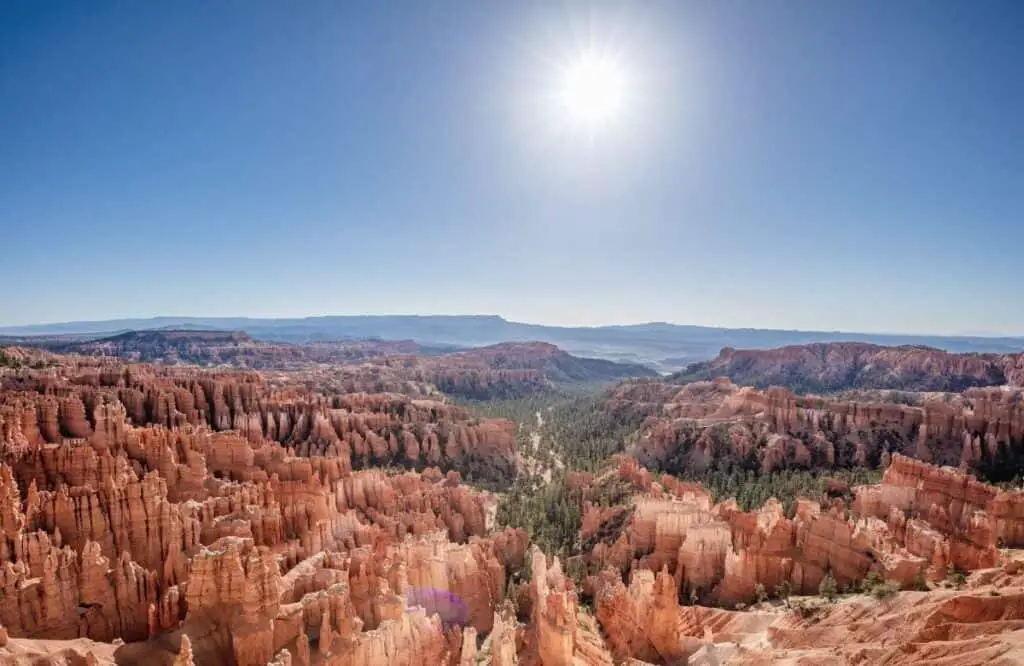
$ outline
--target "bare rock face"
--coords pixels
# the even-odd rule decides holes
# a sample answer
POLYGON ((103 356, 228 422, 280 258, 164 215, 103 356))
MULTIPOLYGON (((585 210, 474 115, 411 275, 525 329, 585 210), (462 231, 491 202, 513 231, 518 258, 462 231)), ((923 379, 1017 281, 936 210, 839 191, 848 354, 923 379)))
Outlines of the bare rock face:
MULTIPOLYGON (((186 589, 188 612, 183 627, 210 659, 224 658, 209 654, 219 645, 232 645, 231 661, 240 664, 263 664, 284 649, 299 663, 306 663, 303 651, 313 649, 308 637, 317 636, 316 652, 331 664, 412 664, 427 658, 433 663, 450 663, 464 652, 461 628, 490 632, 495 611, 503 598, 506 572, 494 540, 474 538, 462 545, 449 542, 444 532, 434 532, 399 543, 372 540, 347 552, 322 551, 296 564, 282 577, 267 550, 254 547, 250 540, 227 536, 195 556, 186 589)), ((501 543, 524 541, 504 532, 501 543)))
POLYGON ((194 666, 194 659, 190 640, 187 634, 183 634, 181 640, 181 645, 180 650, 173 663, 173 666, 194 666))
POLYGON ((385 664, 397 666, 410 666, 421 663, 447 663, 450 659, 440 620, 437 616, 428 617, 423 609, 416 609, 402 615, 396 620, 390 620, 377 629, 360 635, 349 645, 341 648, 336 656, 332 655, 328 662, 342 666, 356 666, 362 664, 385 664))
POLYGON ((66 640, 31 640, 14 638, 4 646, 0 646, 0 663, 12 666, 113 666, 117 663, 114 657, 116 646, 91 641, 86 639, 66 640))
POLYGON ((452 395, 474 399, 521 397, 550 389, 553 382, 592 382, 609 381, 632 377, 649 377, 657 375, 652 370, 640 365, 574 357, 554 345, 541 342, 515 342, 498 344, 440 356, 400 356, 378 359, 373 361, 399 372, 410 379, 435 385, 442 391, 452 395))
POLYGON ((695 606, 680 607, 671 576, 666 571, 634 570, 627 588, 616 570, 606 570, 595 580, 597 614, 615 658, 622 662, 663 664, 744 665, 787 663, 844 664, 854 663, 874 665, 936 663, 1014 665, 1024 656, 1024 622, 1020 619, 1024 589, 1023 568, 1019 560, 1011 560, 996 568, 980 570, 967 579, 967 590, 937 589, 927 592, 907 591, 880 600, 869 595, 855 595, 831 604, 820 598, 807 598, 780 606, 764 606, 741 612, 695 606))
POLYGON ((500 611, 496 611, 493 620, 493 628, 490 636, 491 660, 492 666, 517 666, 519 662, 516 638, 516 620, 514 610, 504 605, 500 611))
POLYGON ((920 346, 891 347, 864 343, 840 342, 790 346, 765 350, 739 350, 725 347, 717 358, 693 366, 677 374, 679 379, 710 379, 726 377, 739 384, 751 384, 764 387, 774 385, 818 391, 834 391, 853 388, 894 389, 917 391, 959 391, 967 388, 1008 385, 1019 387, 1024 386, 1024 354, 961 354, 920 346))
POLYGON ((563 572, 559 557, 548 559, 535 545, 530 553, 532 577, 528 587, 530 619, 525 638, 526 648, 520 651, 520 663, 529 666, 612 666, 612 658, 595 622, 580 605, 576 585, 563 572))
POLYGON ((998 561, 998 546, 1020 547, 1024 544, 1020 514, 1024 493, 1016 492, 1008 493, 978 481, 972 476, 948 469, 942 469, 896 454, 887 470, 880 485, 857 488, 854 508, 858 513, 884 520, 891 533, 912 554, 925 559, 929 563, 931 578, 943 577, 948 566, 969 570, 991 567, 998 561))
POLYGON ((962 591, 943 589, 926 592, 903 592, 881 601, 865 596, 858 596, 833 605, 823 604, 802 613, 788 613, 777 617, 761 636, 763 642, 755 648, 752 642, 733 651, 723 663, 738 664, 784 663, 797 657, 812 663, 912 664, 931 663, 1011 665, 1024 659, 1024 622, 1021 618, 1023 588, 1018 574, 1009 574, 1006 567, 978 573, 968 580, 968 589, 962 591))
POLYGON ((648 662, 661 659, 650 638, 649 633, 652 629, 650 622, 651 609, 654 601, 654 574, 648 570, 637 571, 632 579, 628 590, 623 584, 619 572, 610 569, 600 577, 595 597, 596 615, 608 638, 609 645, 615 658, 621 660, 631 656, 648 662))
POLYGON ((596 613, 614 658, 645 663, 738 664, 785 663, 799 657, 814 663, 919 663, 919 655, 960 664, 1012 663, 1024 639, 1024 623, 1004 621, 1018 613, 1016 598, 1024 589, 1019 551, 997 549, 997 538, 1012 549, 1021 495, 998 490, 966 474, 895 455, 880 485, 855 487, 852 509, 837 499, 798 500, 791 518, 774 499, 753 513, 740 511, 732 500, 714 504, 703 489, 665 477, 649 484, 631 465, 623 465, 602 484, 637 479, 633 509, 626 513, 589 506, 582 535, 591 548, 588 553, 591 575, 583 586, 593 594, 596 613), (917 589, 928 579, 940 586, 953 568, 974 572, 966 583, 973 593, 946 591, 887 593, 880 602, 865 594, 834 606, 814 597, 781 606, 755 605, 758 589, 814 596, 826 572, 834 576, 840 590, 851 588, 871 572, 898 588, 917 589), (752 610, 741 612, 681 605, 679 600, 728 606, 752 604, 752 610), (901 613, 912 613, 911 634, 901 613))
POLYGON ((563 575, 558 558, 553 559, 552 567, 548 569, 545 556, 538 548, 531 553, 533 577, 531 592, 533 615, 531 623, 535 630, 540 663, 546 666, 566 666, 572 663, 575 641, 577 602, 574 585, 563 575))
POLYGON ((598 577, 595 601, 598 619, 606 633, 613 656, 618 660, 635 659, 643 662, 670 664, 699 663, 729 663, 723 660, 702 661, 697 655, 713 650, 716 643, 739 642, 749 636, 753 639, 780 618, 775 613, 753 612, 736 612, 697 606, 680 607, 673 578, 664 570, 657 574, 641 569, 634 572, 627 589, 617 572, 608 569, 598 577))
POLYGON ((186 632, 197 638, 204 634, 223 633, 230 637, 234 662, 240 664, 267 664, 276 652, 274 642, 274 622, 280 603, 281 587, 279 569, 268 550, 255 548, 250 541, 226 536, 208 549, 202 550, 194 557, 186 591, 187 614, 184 625, 186 632))
POLYGON ((34 474, 43 488, 49 483, 48 467, 70 486, 91 483, 96 490, 114 470, 109 466, 122 449, 149 467, 157 467, 170 486, 199 468, 191 450, 201 449, 214 473, 241 481, 256 480, 262 462, 272 462, 274 443, 286 443, 298 456, 338 458, 339 465, 330 480, 347 469, 394 463, 439 465, 499 478, 515 471, 515 441, 512 423, 499 420, 472 421, 464 410, 447 404, 392 394, 373 395, 362 393, 327 396, 271 387, 256 374, 239 372, 205 373, 188 369, 106 365, 94 367, 77 362, 66 369, 66 377, 31 377, 21 382, 22 391, 5 393, 0 416, 0 426, 11 453, 20 453, 19 475, 34 474), (214 431, 236 431, 242 439, 217 442, 226 446, 209 446, 209 431, 196 433, 187 426, 203 426, 214 431), (58 389, 73 394, 57 401, 47 394, 58 389), (160 428, 180 432, 193 441, 181 441, 178 435, 166 435, 160 428), (47 443, 71 446, 52 451, 41 446, 47 443), (168 445, 176 456, 162 455, 168 445), (165 442, 152 442, 152 437, 163 437, 165 442), (90 442, 92 452, 80 446, 90 442), (91 414, 94 427, 84 415, 91 414))
POLYGON ((797 395, 783 388, 756 389, 736 386, 724 378, 709 382, 696 382, 682 386, 652 382, 625 384, 610 393, 604 407, 615 417, 625 419, 644 418, 641 439, 629 452, 643 465, 657 465, 669 471, 705 469, 725 461, 752 460, 765 472, 792 466, 825 469, 836 467, 876 467, 897 453, 938 464, 962 465, 984 471, 995 479, 1006 473, 1014 448, 1024 436, 1024 395, 1018 390, 972 389, 960 394, 925 395, 918 406, 875 401, 849 401, 797 395))
MULTIPOLYGON (((773 499, 754 512, 742 512, 732 500, 715 505, 706 490, 665 477, 635 498, 631 512, 605 510, 590 506, 584 516, 582 535, 591 546, 586 555, 592 571, 612 567, 623 575, 635 570, 663 571, 671 577, 676 597, 725 605, 753 602, 758 585, 768 592, 782 587, 798 594, 815 594, 827 573, 833 576, 841 590, 852 587, 872 572, 907 589, 919 584, 922 579, 940 580, 954 567, 968 571, 995 566, 998 559, 997 542, 1011 547, 1020 529, 1016 516, 1024 494, 1002 492, 963 474, 896 455, 881 484, 854 488, 856 498, 850 511, 841 501, 797 500, 793 517, 786 517, 780 504, 773 499)), ((619 475, 632 473, 628 468, 620 468, 619 475)))

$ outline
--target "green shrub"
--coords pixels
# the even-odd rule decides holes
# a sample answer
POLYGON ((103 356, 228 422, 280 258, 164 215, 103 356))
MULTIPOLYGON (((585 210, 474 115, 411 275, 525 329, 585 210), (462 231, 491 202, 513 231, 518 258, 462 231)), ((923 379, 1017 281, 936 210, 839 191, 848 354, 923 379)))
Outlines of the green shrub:
POLYGON ((862 586, 865 591, 870 592, 875 587, 885 583, 884 577, 880 571, 875 568, 868 573, 863 582, 862 586))
POLYGON ((947 576, 947 581, 956 589, 963 589, 966 584, 967 574, 966 572, 954 566, 949 569, 947 576))
POLYGON ((885 599, 894 596, 900 589, 896 583, 892 582, 884 582, 874 586, 870 589, 870 594, 877 599, 885 599))
POLYGON ((789 604, 789 606, 797 615, 803 619, 810 619, 816 616, 820 612, 821 608, 818 606, 805 601, 794 601, 789 604))
POLYGON ((829 571, 822 580, 819 586, 819 594, 826 598, 829 601, 833 601, 836 599, 838 592, 838 588, 837 583, 832 573, 829 571))

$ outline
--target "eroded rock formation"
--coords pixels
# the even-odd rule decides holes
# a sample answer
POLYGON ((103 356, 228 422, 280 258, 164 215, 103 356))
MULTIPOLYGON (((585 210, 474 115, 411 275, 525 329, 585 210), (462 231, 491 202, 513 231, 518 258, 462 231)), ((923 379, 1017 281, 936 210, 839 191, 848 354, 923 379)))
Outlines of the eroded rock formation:
POLYGON ((447 665, 608 666, 630 658, 658 664, 756 663, 755 649, 768 650, 774 660, 805 653, 818 663, 900 663, 903 654, 950 655, 966 663, 1015 659, 1024 569, 1005 550, 1024 546, 1024 493, 1000 491, 964 473, 900 456, 901 428, 935 458, 951 437, 961 437, 961 452, 1009 445, 1020 430, 1013 394, 970 393, 943 408, 823 402, 713 382, 679 388, 653 382, 621 388, 608 407, 646 417, 643 451, 690 427, 702 432, 687 451, 711 456, 751 452, 767 469, 825 451, 883 452, 889 466, 881 484, 850 489, 852 504, 828 497, 799 499, 790 514, 776 501, 742 512, 734 501, 716 502, 702 486, 652 474, 629 455, 601 475, 569 474, 564 483, 585 501, 578 549, 567 560, 531 550, 525 532, 495 525, 496 495, 463 484, 463 477, 505 480, 516 472, 515 435, 510 422, 475 419, 451 404, 394 394, 338 393, 308 376, 127 365, 105 359, 49 359, 43 366, 4 369, 0 381, 0 662, 22 664, 154 663, 180 666, 447 665), (846 590, 873 573, 906 589, 940 581, 954 568, 973 572, 966 592, 898 593, 888 603, 860 599, 822 608, 816 625, 781 606, 731 610, 754 601, 761 589, 813 595, 827 574, 846 590), (901 613, 911 613, 910 629, 885 637, 901 613), (881 432, 881 422, 894 434, 876 449, 869 434, 881 432), (566 570, 586 575, 579 587, 566 570))
POLYGON ((1024 387, 1024 354, 959 354, 922 346, 884 346, 865 343, 838 342, 796 345, 764 350, 724 348, 716 359, 694 365, 673 376, 675 380, 708 380, 724 376, 739 384, 767 387, 774 385, 809 391, 835 391, 852 388, 895 389, 914 391, 960 391, 966 388, 1009 385, 1016 387, 1024 387))
MULTIPOLYGON (((353 340, 291 344, 256 341, 241 331, 148 330, 134 331, 86 342, 44 341, 39 344, 57 352, 116 358, 126 361, 219 366, 270 371, 300 371, 338 392, 395 392, 412 395, 435 395, 438 389, 450 395, 479 399, 519 397, 547 391, 555 384, 611 381, 629 377, 652 377, 657 373, 641 365, 573 356, 551 344, 539 342, 504 343, 452 353, 448 348, 429 348, 411 341, 353 340)), ((33 358, 31 349, 11 351, 11 361, 19 364, 33 358)))
POLYGON ((0 403, 0 624, 14 639, 124 641, 130 653, 153 636, 178 635, 173 652, 159 653, 166 641, 152 643, 155 661, 202 664, 377 664, 451 663, 463 653, 462 627, 488 634, 510 574, 523 568, 527 544, 524 532, 494 530, 495 496, 462 485, 460 472, 499 480, 515 474, 515 441, 511 423, 474 419, 452 405, 391 394, 321 394, 297 381, 271 384, 257 374, 124 365, 105 360, 65 359, 62 364, 4 374, 0 403), (389 464, 424 470, 402 473, 352 469, 389 464))
MULTIPOLYGON (((773 499, 754 512, 743 512, 730 500, 715 504, 710 494, 699 485, 681 483, 667 476, 659 482, 641 481, 637 488, 650 487, 636 496, 628 513, 587 505, 581 538, 591 546, 587 555, 593 570, 611 567, 624 574, 637 569, 670 574, 676 597, 727 606, 754 601, 757 585, 769 592, 783 588, 798 594, 815 594, 826 574, 832 574, 841 590, 851 588, 873 572, 906 588, 945 578, 951 569, 972 570, 995 566, 999 557, 998 546, 1024 547, 1019 512, 1024 504, 1024 492, 1007 493, 977 481, 972 476, 895 455, 880 485, 856 487, 853 507, 846 507, 840 500, 798 499, 792 517, 785 515, 782 505, 773 499)), ((624 463, 615 475, 635 475, 635 466, 624 463)))
POLYGON ((968 466, 996 480, 1008 480, 1024 469, 1024 395, 1018 390, 973 389, 960 394, 940 394, 916 406, 883 402, 861 402, 797 396, 785 389, 740 388, 724 379, 681 386, 655 382, 626 383, 609 394, 604 407, 621 419, 643 419, 641 439, 630 453, 646 466, 659 466, 668 471, 695 470, 734 465, 752 465, 764 472, 790 468, 878 467, 896 452, 935 464, 968 466))

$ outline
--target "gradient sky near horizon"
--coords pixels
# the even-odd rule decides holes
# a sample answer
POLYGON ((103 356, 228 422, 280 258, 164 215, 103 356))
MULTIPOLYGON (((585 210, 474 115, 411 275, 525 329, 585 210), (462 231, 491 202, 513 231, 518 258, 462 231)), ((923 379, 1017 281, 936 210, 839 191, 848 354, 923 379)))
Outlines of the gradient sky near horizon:
POLYGON ((158 315, 499 314, 518 321, 569 325, 657 321, 728 326, 898 332, 1024 334, 1024 301, 1020 273, 1024 218, 1024 4, 1013 0, 968 1, 542 2, 493 0, 282 2, 37 2, 0 2, 0 325, 158 315), (550 101, 553 82, 575 53, 587 48, 616 53, 626 73, 628 92, 620 116, 592 135, 566 124, 550 101))

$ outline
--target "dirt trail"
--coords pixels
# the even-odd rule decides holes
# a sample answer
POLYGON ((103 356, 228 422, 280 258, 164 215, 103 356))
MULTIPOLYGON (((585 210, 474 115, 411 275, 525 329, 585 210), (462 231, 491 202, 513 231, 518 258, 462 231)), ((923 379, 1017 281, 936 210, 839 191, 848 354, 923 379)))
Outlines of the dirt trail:
POLYGON ((536 423, 535 429, 531 432, 530 436, 534 453, 538 453, 541 440, 540 430, 543 426, 544 423, 541 411, 538 410, 535 415, 536 423))
POLYGON ((558 456, 553 446, 549 446, 543 453, 546 453, 543 460, 539 457, 542 453, 541 447, 543 438, 541 433, 544 423, 542 412, 538 410, 535 414, 535 424, 529 435, 531 444, 532 454, 525 456, 524 462, 527 472, 531 475, 541 477, 547 485, 551 482, 554 469, 564 469, 564 464, 558 456))

